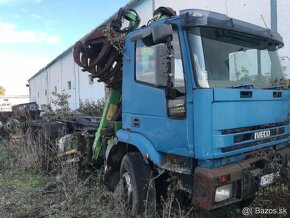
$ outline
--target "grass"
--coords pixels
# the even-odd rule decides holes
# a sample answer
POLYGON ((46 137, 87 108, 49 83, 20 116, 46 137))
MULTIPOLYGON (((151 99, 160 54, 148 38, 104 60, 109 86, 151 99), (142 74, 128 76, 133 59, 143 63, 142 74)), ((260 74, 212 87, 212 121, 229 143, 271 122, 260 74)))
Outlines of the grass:
POLYGON ((0 217, 8 217, 11 215, 21 217, 21 215, 26 213, 30 214, 34 209, 32 204, 26 204, 23 202, 29 202, 27 201, 31 196, 31 195, 37 191, 47 183, 47 178, 38 174, 34 172, 27 171, 17 168, 13 169, 8 169, 1 175, 0 184, 0 194, 1 198, 0 203, 0 217))
MULTIPOLYGON (((114 193, 108 191, 102 183, 102 173, 98 172, 85 176, 80 179, 77 173, 77 168, 71 165, 62 166, 62 170, 59 174, 53 175, 48 175, 41 173, 38 168, 36 170, 25 165, 28 161, 21 162, 24 158, 19 158, 17 152, 15 152, 16 147, 11 145, 6 141, 0 141, 0 164, 1 168, 0 173, 0 217, 22 217, 62 217, 66 218, 75 217, 126 217, 120 198, 121 194, 117 191, 114 193)), ((160 210, 158 217, 168 217, 170 211, 170 217, 183 217, 194 214, 199 214, 194 211, 169 210, 169 205, 172 203, 166 200, 160 210)), ((200 217, 203 217, 204 213, 200 217)))
POLYGON ((55 217, 59 218, 82 217, 116 217, 122 215, 122 208, 116 206, 113 194, 106 189, 100 181, 100 177, 95 172, 80 179, 74 166, 71 165, 63 166, 62 173, 54 175, 46 175, 38 171, 32 169, 28 169, 22 164, 18 162, 20 160, 6 141, 0 141, 0 217, 6 218, 13 217, 55 217))
POLYGON ((10 151, 7 141, 0 141, 0 200, 0 217, 23 217, 22 215, 26 213, 30 214, 33 206, 30 204, 25 204, 31 196, 32 194, 36 192, 42 187, 46 184, 49 178, 31 170, 26 170, 19 165, 18 165, 16 156, 11 149, 10 151))
MULTIPOLYGON (((28 161, 23 162, 23 158, 18 157, 24 154, 14 145, 9 144, 7 141, 0 140, 0 218, 47 217, 63 218, 80 217, 126 217, 118 191, 113 193, 108 191, 102 183, 102 172, 95 172, 79 178, 77 166, 72 165, 61 165, 59 172, 52 175, 46 174, 37 168, 25 165, 28 161)), ((230 217, 243 217, 241 211, 243 207, 237 204, 218 209, 210 212, 206 212, 189 208, 183 210, 173 197, 169 197, 162 204, 158 206, 157 217, 193 217, 200 218, 221 217, 225 218, 230 217)), ((256 199, 250 206, 252 207, 269 208, 278 206, 287 208, 290 212, 289 204, 290 200, 289 182, 287 186, 278 184, 267 189, 264 189, 259 192, 256 199)), ((24 146, 21 142, 18 146, 24 146)))

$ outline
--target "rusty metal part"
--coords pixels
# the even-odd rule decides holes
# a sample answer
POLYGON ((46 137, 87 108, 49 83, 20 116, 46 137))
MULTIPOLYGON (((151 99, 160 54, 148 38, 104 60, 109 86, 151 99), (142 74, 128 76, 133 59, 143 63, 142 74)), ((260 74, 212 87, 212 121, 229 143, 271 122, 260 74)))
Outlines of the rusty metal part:
POLYGON ((180 156, 169 154, 165 154, 164 157, 162 164, 161 163, 160 168, 168 170, 171 172, 175 172, 178 173, 191 175, 192 173, 192 158, 180 156))
POLYGON ((168 7, 160 7, 154 11, 153 14, 153 18, 147 22, 147 25, 149 25, 157 21, 158 20, 171 17, 176 16, 176 13, 172 8, 168 7))
POLYGON ((257 183, 257 179, 259 176, 275 172, 278 170, 281 173, 288 159, 287 158, 290 154, 290 148, 285 148, 278 151, 276 151, 274 157, 278 152, 284 162, 280 164, 279 169, 273 166, 272 162, 275 161, 275 157, 273 160, 273 152, 269 151, 264 156, 260 156, 251 157, 238 163, 230 164, 223 167, 211 169, 198 167, 196 168, 194 173, 193 196, 192 201, 193 205, 203 209, 210 210, 247 199, 255 196, 255 194, 259 187, 257 183), (218 177, 228 175, 229 181, 225 184, 233 183, 233 196, 225 201, 217 202, 214 201, 215 191, 218 186, 218 177))
POLYGON ((153 16, 156 16, 158 14, 162 14, 159 16, 161 16, 165 15, 170 17, 172 16, 176 16, 176 10, 175 12, 172 8, 168 7, 160 7, 154 11, 153 16))
POLYGON ((242 180, 243 176, 242 171, 243 169, 237 164, 233 164, 224 167, 211 169, 197 167, 194 174, 193 195, 192 201, 193 205, 203 209, 209 210, 217 208, 234 202, 241 201, 241 197, 238 196, 234 198, 229 199, 225 202, 214 203, 214 199, 216 186, 216 179, 220 176, 229 174, 231 179, 230 182, 237 182, 242 180))
POLYGON ((118 73, 122 67, 122 56, 118 50, 112 45, 104 35, 104 29, 110 27, 100 27, 93 33, 83 42, 80 41, 76 43, 73 56, 76 63, 86 71, 92 74, 92 78, 98 78, 100 82, 105 82, 108 87, 113 86, 115 81, 114 78, 118 73))
POLYGON ((134 9, 126 10, 121 8, 118 13, 116 18, 112 21, 110 25, 102 26, 99 27, 94 31, 83 41, 78 41, 75 45, 73 55, 75 61, 79 66, 83 68, 82 70, 91 73, 91 78, 98 78, 98 82, 103 82, 109 87, 115 87, 119 86, 121 81, 122 75, 122 62, 125 34, 138 26, 140 22, 140 19, 136 11, 132 10, 134 9), (130 24, 127 28, 121 29, 123 20, 124 19, 128 20, 130 24))

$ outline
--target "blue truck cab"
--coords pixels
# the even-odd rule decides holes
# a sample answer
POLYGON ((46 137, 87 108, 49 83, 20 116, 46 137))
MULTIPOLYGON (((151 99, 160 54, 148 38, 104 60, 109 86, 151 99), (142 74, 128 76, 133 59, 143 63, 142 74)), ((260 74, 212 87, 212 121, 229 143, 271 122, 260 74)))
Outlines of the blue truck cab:
POLYGON ((253 197, 258 189, 274 182, 276 178, 287 175, 287 166, 290 160, 289 129, 289 91, 283 87, 285 81, 277 50, 283 46, 282 36, 271 30, 228 17, 222 14, 201 10, 190 9, 181 11, 179 16, 160 20, 126 35, 123 63, 122 108, 122 128, 116 133, 118 142, 130 145, 140 152, 147 163, 154 167, 159 173, 162 169, 177 175, 181 189, 190 194, 194 206, 209 210, 253 197))

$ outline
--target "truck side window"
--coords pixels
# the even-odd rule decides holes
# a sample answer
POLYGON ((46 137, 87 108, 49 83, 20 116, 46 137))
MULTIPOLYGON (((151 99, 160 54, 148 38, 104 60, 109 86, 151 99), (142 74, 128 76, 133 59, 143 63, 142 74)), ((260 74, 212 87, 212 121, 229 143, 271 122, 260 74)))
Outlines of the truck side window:
MULTIPOLYGON (((155 76, 155 49, 156 45, 155 45, 148 47, 141 41, 143 40, 139 40, 136 42, 135 65, 135 76, 136 80, 154 85, 156 85, 155 76)), ((178 35, 177 31, 174 31, 172 43, 174 50, 175 64, 174 62, 175 70, 175 87, 183 88, 184 90, 184 81, 183 68, 180 48, 178 35)))
POLYGON ((154 76, 156 72, 155 71, 155 46, 147 47, 144 44, 141 40, 138 40, 136 46, 136 59, 135 66, 136 72, 136 80, 139 81, 151 84, 156 85, 155 76, 154 76))
MULTIPOLYGON (((181 51, 179 41, 178 32, 174 30, 172 44, 174 51, 174 73, 175 71, 174 87, 177 92, 177 98, 173 100, 167 100, 168 113, 169 117, 174 118, 183 118, 185 115, 185 87, 183 67, 181 51)), ((153 85, 157 85, 155 73, 155 49, 156 45, 151 46, 147 46, 140 40, 136 41, 135 64, 135 79, 138 81, 153 85)))

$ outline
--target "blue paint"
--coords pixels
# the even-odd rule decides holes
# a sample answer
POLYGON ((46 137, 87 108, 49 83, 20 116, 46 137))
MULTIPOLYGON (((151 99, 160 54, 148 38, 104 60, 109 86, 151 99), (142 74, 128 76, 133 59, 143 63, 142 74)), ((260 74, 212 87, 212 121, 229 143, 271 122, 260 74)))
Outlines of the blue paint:
POLYGON ((119 141, 126 142, 129 144, 134 145, 137 147, 142 154, 148 154, 151 161, 157 165, 161 165, 163 161, 164 157, 164 155, 156 150, 153 144, 143 135, 139 133, 122 129, 117 132, 117 137, 119 141))

